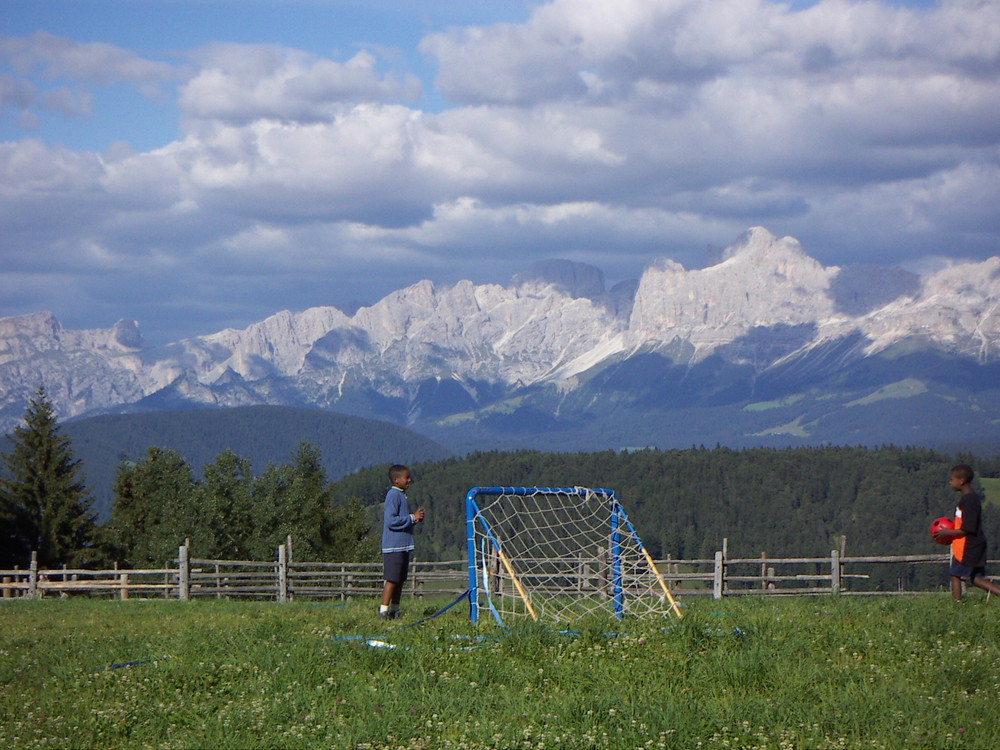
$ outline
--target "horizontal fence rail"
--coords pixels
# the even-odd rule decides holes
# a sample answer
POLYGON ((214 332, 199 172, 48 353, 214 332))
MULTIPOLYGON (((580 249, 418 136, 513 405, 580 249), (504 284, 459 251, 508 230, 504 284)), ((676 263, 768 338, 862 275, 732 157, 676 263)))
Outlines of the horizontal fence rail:
POLYGON ((127 599, 134 595, 173 598, 177 596, 177 568, 151 569, 125 569, 97 570, 64 568, 48 570, 30 566, 28 570, 0 570, 0 590, 4 599, 20 597, 38 598, 51 594, 66 596, 76 593, 95 594, 127 599))
MULTIPOLYGON (((276 561, 223 560, 192 557, 189 542, 179 547, 177 559, 163 568, 94 570, 82 569, 39 569, 35 553, 27 569, 0 570, 0 589, 3 599, 82 595, 127 599, 134 596, 186 599, 209 597, 271 599, 281 602, 302 598, 329 598, 376 597, 383 591, 382 563, 293 562, 291 538, 278 547, 276 561)), ((675 595, 724 597, 755 595, 773 596, 835 594, 856 596, 917 594, 940 589, 945 580, 949 553, 876 556, 846 556, 843 543, 828 556, 787 558, 730 558, 727 553, 728 539, 712 558, 655 561, 658 575, 675 595), (939 583, 916 588, 909 585, 917 566, 940 565, 939 583)), ((467 562, 463 560, 433 562, 414 560, 406 587, 409 596, 463 594, 468 584, 467 562)), ((603 587, 600 574, 570 559, 557 561, 565 570, 565 592, 603 587)))

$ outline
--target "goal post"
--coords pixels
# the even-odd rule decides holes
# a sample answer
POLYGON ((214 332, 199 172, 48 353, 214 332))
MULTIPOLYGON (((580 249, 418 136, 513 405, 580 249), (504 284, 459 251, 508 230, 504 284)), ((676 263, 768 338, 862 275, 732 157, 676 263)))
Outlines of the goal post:
POLYGON ((470 617, 475 623, 484 609, 502 626, 505 618, 521 617, 559 622, 567 622, 597 613, 621 618, 627 615, 682 615, 678 605, 613 490, 584 488, 508 487, 475 487, 466 496, 467 547, 470 617))

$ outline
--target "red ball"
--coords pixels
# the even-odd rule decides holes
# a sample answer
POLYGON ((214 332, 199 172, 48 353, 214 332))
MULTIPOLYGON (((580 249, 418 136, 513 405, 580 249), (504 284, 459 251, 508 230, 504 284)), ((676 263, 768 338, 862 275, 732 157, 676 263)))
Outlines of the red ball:
POLYGON ((952 541, 951 539, 944 539, 940 540, 934 537, 934 533, 940 529, 954 530, 955 526, 953 519, 946 517, 939 517, 933 521, 930 527, 930 531, 933 540, 942 545, 950 545, 952 541))

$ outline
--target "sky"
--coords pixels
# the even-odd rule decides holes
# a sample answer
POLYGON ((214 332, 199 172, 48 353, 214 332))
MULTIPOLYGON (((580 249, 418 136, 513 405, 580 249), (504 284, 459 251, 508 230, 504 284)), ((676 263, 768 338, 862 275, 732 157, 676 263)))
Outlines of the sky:
POLYGON ((691 269, 706 266, 709 248, 730 245, 752 225, 795 238, 825 266, 866 263, 921 272, 1000 255, 1000 4, 992 0, 550 0, 44 0, 4 0, 0 5, 0 317, 52 311, 66 329, 108 328, 120 319, 136 320, 151 345, 248 325, 280 311, 332 304, 349 310, 426 278, 444 286, 462 280, 503 284, 536 261, 561 257, 600 267, 609 285, 638 276, 655 259, 670 258, 691 269))

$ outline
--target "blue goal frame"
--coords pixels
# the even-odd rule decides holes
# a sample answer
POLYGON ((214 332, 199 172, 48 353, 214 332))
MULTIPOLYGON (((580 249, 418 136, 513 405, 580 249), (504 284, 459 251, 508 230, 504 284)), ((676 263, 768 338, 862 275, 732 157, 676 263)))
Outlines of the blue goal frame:
MULTIPOLYGON (((621 529, 626 528, 643 554, 647 553, 613 490, 578 487, 570 488, 526 487, 474 487, 467 492, 466 499, 468 581, 470 612, 470 620, 475 623, 479 618, 479 582, 476 561, 476 523, 478 519, 485 537, 499 554, 503 555, 502 543, 493 534, 487 521, 480 516, 479 496, 554 494, 585 496, 589 493, 602 496, 608 504, 608 522, 611 533, 612 587, 615 618, 623 618, 625 609, 622 581, 621 556, 621 529)), ((487 601, 497 623, 503 627, 502 618, 489 600, 489 592, 487 592, 487 601)), ((530 612, 530 602, 526 603, 530 612)))

